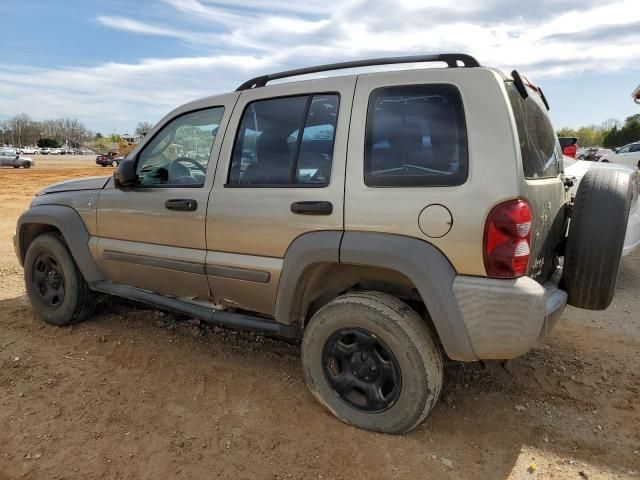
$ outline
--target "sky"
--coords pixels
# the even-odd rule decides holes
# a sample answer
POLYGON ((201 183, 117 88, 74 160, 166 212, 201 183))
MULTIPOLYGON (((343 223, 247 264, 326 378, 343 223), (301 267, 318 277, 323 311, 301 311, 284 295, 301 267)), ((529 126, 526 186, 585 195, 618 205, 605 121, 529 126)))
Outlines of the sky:
POLYGON ((459 52, 472 54, 483 65, 500 68, 508 72, 515 68, 543 88, 551 106, 550 114, 555 128, 599 124, 609 118, 623 119, 640 111, 629 95, 640 83, 640 9, 636 0, 610 1, 530 0, 524 3, 511 0, 246 0, 239 2, 228 0, 1 0, 0 5, 0 120, 23 112, 38 120, 74 116, 95 132, 132 132, 139 121, 156 122, 174 107, 197 98, 233 90, 246 79, 265 73, 325 63, 382 56, 459 52))

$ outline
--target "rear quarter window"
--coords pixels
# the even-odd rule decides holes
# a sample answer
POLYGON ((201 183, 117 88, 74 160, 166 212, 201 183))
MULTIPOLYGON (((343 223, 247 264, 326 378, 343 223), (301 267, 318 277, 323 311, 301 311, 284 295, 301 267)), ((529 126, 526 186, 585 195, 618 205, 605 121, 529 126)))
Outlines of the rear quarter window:
POLYGON ((562 154, 558 140, 546 112, 531 96, 524 100, 512 82, 505 84, 515 118, 520 147, 525 178, 530 179, 555 177, 560 173, 562 154))
POLYGON ((464 184, 468 171, 467 136, 461 96, 456 86, 445 84, 426 84, 383 87, 372 91, 368 104, 365 146, 365 182, 367 186, 378 187, 451 186, 464 184))

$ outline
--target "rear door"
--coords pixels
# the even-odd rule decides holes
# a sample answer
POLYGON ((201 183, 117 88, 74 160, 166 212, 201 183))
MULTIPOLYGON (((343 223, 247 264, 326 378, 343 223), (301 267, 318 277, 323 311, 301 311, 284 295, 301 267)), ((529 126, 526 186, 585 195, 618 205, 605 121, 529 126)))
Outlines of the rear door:
POLYGON ((565 205, 568 199, 568 195, 564 187, 563 176, 562 150, 539 93, 528 87, 529 96, 524 100, 513 83, 508 81, 505 85, 513 112, 517 131, 521 157, 524 195, 532 210, 532 234, 528 276, 541 282, 546 280, 554 271, 554 258, 559 244, 564 237, 565 227, 565 205))
POLYGON ((214 301, 269 315, 274 314, 276 293, 285 254, 294 240, 308 232, 327 230, 343 230, 343 207, 345 164, 349 123, 355 78, 345 77, 271 86, 243 91, 234 110, 222 148, 213 189, 208 205, 206 234, 207 250, 206 267, 214 301))

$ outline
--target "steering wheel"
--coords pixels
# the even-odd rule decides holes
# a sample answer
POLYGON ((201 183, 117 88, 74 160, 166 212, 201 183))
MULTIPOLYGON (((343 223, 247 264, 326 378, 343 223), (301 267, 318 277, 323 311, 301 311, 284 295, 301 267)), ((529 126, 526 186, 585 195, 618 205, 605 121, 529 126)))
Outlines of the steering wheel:
POLYGON ((169 167, 169 178, 175 179, 181 177, 191 177, 189 169, 183 165, 181 165, 181 162, 186 162, 191 164, 199 170, 206 175, 206 167, 203 167, 200 163, 193 159, 188 157, 179 157, 172 161, 169 167))

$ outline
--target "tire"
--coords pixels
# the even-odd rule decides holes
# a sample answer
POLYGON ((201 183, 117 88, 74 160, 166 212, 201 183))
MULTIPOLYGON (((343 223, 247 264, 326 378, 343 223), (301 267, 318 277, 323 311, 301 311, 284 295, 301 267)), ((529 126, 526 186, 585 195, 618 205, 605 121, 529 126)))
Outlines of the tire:
POLYGON ((96 294, 89 287, 76 265, 69 251, 59 235, 51 233, 46 233, 35 238, 29 247, 24 264, 25 286, 34 311, 38 317, 50 324, 60 326, 70 325, 87 319, 93 312, 96 302, 96 294), (43 273, 47 280, 43 282, 43 273), (55 272, 52 276, 50 272, 55 272))
POLYGON ((615 287, 627 225, 633 186, 630 175, 614 170, 589 170, 583 177, 577 191, 568 233, 563 269, 562 288, 567 291, 569 304, 575 307, 591 310, 604 310, 609 306, 615 293, 615 287))
POLYGON ((13 168, 17 169, 21 167, 18 165, 13 165, 13 168))
POLYGON ((383 293, 367 291, 346 294, 335 299, 324 306, 313 316, 305 330, 302 345, 302 361, 305 379, 311 392, 328 410, 345 423, 376 432, 396 434, 410 431, 422 422, 436 403, 441 390, 443 378, 443 362, 441 353, 427 325, 419 315, 405 303, 394 297, 383 293), (373 338, 376 345, 375 349, 351 349, 345 362, 337 362, 326 352, 332 352, 332 339, 344 334, 339 343, 353 332, 373 338), (362 370, 354 372, 364 366, 364 372, 375 371, 371 366, 367 367, 366 362, 352 363, 363 359, 370 362, 384 358, 379 351, 380 346, 387 347, 391 354, 386 353, 386 362, 376 363, 379 372, 390 371, 389 365, 397 367, 399 372, 397 385, 392 390, 387 383, 378 383, 379 379, 365 378, 362 370), (387 389, 385 405, 367 409, 369 403, 359 386, 370 387, 379 394, 387 389), (346 375, 356 382, 355 387, 341 395, 332 383, 346 375), (354 404, 354 398, 363 404, 359 407, 354 404), (363 352, 371 352, 370 356, 363 357, 363 352), (340 371, 336 374, 335 369, 338 363, 340 371), (350 368, 344 369, 346 363, 350 368))
POLYGON ((23 162, 22 165, 23 168, 27 169, 31 167, 31 163, 29 162, 23 162))
POLYGON ((111 166, 115 168, 116 167, 118 166, 118 162, 117 161, 113 161, 111 164, 111 166))

